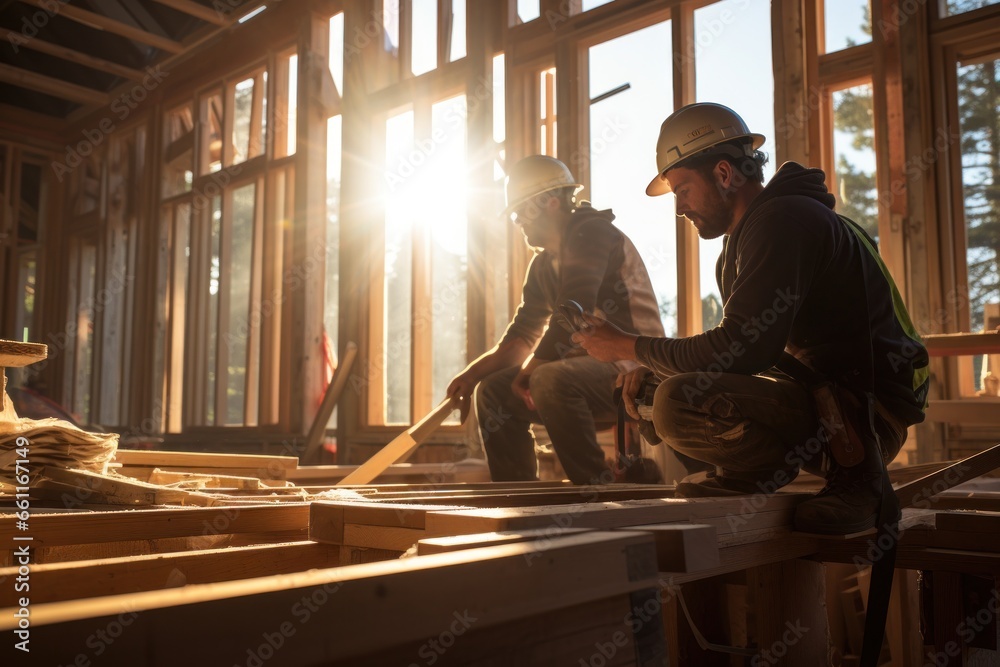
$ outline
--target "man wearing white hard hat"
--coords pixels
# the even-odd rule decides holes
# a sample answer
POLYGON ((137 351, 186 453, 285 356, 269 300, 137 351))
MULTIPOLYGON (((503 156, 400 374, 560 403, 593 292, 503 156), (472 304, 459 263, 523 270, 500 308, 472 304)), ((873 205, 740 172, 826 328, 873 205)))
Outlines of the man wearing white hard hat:
POLYGON ((612 398, 616 377, 636 364, 603 362, 590 357, 570 340, 572 330, 559 312, 559 306, 574 300, 588 311, 598 313, 624 331, 650 336, 662 336, 664 332, 648 273, 634 245, 614 224, 611 210, 598 210, 575 198, 581 187, 562 161, 539 155, 525 158, 510 168, 506 185, 507 207, 503 216, 514 221, 535 253, 524 278, 521 302, 499 343, 452 380, 446 392, 463 400, 463 421, 476 386, 476 409, 493 481, 528 481, 537 479, 537 463, 530 425, 543 423, 567 476, 576 484, 610 483, 614 479, 596 439, 595 421, 614 421, 616 413, 612 398))
POLYGON ((683 339, 630 334, 596 316, 590 333, 573 336, 596 360, 637 360, 644 368, 625 377, 625 406, 638 417, 631 399, 651 375, 661 381, 653 395, 652 418, 657 434, 675 450, 715 468, 680 482, 677 492, 686 497, 770 493, 793 480, 801 468, 826 477, 826 489, 796 508, 795 527, 813 533, 849 534, 873 527, 880 516, 890 522, 899 511, 883 468, 899 452, 909 425, 923 420, 927 388, 927 355, 872 240, 855 223, 834 213, 835 197, 826 190, 824 172, 790 162, 782 165, 767 186, 763 186, 764 136, 750 132, 740 116, 723 105, 702 103, 682 107, 663 122, 657 146, 657 173, 645 190, 651 196, 674 193, 677 213, 691 221, 703 239, 725 239, 715 272, 724 306, 722 323, 709 331, 683 339))

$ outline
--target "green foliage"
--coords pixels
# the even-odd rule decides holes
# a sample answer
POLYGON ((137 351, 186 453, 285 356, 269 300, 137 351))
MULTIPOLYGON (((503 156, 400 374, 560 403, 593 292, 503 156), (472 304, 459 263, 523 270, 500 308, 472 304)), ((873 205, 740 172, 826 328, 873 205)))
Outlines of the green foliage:
POLYGON ((723 305, 716 294, 710 294, 702 298, 702 327, 706 331, 717 326, 721 323, 723 316, 723 305))

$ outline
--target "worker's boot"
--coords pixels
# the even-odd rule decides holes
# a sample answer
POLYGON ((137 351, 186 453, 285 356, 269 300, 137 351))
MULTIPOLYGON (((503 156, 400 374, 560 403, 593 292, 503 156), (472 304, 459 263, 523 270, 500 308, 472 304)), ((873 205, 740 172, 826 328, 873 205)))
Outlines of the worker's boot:
POLYGON ((853 468, 844 468, 836 465, 824 489, 815 496, 797 505, 794 520, 795 529, 802 532, 836 535, 850 534, 864 531, 876 526, 882 497, 882 471, 868 462, 872 457, 868 454, 865 461, 853 468))

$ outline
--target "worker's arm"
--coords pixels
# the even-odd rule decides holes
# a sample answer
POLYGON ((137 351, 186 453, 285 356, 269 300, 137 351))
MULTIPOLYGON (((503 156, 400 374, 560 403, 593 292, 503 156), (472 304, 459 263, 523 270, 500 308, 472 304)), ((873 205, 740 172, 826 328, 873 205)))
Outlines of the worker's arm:
POLYGON ((452 380, 447 389, 447 397, 456 397, 460 400, 461 416, 463 424, 471 406, 471 396, 476 385, 484 378, 496 372, 512 366, 523 364, 528 357, 533 346, 524 339, 519 337, 510 337, 505 339, 471 363, 458 375, 452 380))

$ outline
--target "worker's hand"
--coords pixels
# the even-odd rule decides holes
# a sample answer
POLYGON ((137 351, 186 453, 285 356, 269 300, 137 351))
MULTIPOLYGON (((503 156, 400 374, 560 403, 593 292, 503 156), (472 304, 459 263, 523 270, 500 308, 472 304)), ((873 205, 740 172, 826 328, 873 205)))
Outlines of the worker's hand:
POLYGON ((641 419, 637 411, 635 400, 640 387, 645 379, 653 372, 645 367, 639 367, 627 373, 621 374, 618 379, 618 382, 622 388, 622 400, 627 413, 631 417, 637 421, 641 419))
POLYGON ((531 397, 529 384, 531 372, 533 369, 530 364, 528 368, 522 368, 513 381, 511 386, 513 393, 521 399, 529 410, 535 411, 536 407, 531 397))
POLYGON ((461 423, 465 423, 471 408, 471 399, 474 389, 480 378, 476 377, 474 374, 467 370, 454 378, 446 389, 446 397, 457 399, 459 401, 460 417, 461 423))
POLYGON ((625 360, 635 360, 635 342, 638 336, 626 333, 613 324, 589 313, 584 313, 583 317, 588 326, 573 334, 572 340, 579 345, 592 357, 600 361, 609 362, 625 360))

